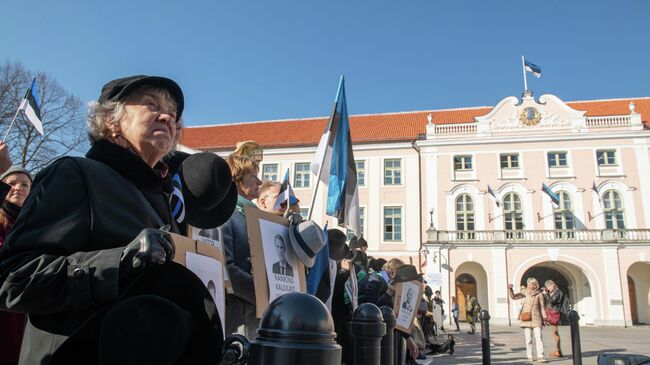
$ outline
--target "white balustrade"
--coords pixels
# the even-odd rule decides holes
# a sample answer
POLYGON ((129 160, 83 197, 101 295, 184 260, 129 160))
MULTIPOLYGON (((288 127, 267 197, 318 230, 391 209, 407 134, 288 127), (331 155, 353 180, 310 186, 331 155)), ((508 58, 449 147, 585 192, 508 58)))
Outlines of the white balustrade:
POLYGON ((619 115, 617 116, 605 116, 587 117, 587 127, 622 127, 631 126, 631 115, 619 115))
POLYGON ((495 231, 441 231, 433 230, 429 231, 429 242, 452 243, 497 243, 501 242, 516 243, 593 243, 618 241, 631 242, 650 242, 650 229, 623 229, 619 230, 517 230, 495 231))

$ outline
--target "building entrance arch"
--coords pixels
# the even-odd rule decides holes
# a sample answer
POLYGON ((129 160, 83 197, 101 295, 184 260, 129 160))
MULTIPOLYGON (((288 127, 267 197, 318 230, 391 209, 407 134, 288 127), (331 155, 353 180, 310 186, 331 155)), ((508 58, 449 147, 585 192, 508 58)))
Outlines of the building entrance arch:
POLYGON ((632 322, 634 325, 643 324, 650 324, 650 263, 644 262, 636 262, 629 267, 627 271, 628 288, 628 292, 632 322))
MULTIPOLYGON (((542 287, 547 279, 553 280, 569 299, 572 309, 575 309, 581 316, 581 321, 585 324, 594 324, 596 317, 597 319, 596 301, 599 291, 599 283, 594 282, 593 276, 587 267, 578 266, 575 264, 560 260, 556 261, 543 261, 527 265, 516 270, 514 278, 516 283, 525 286, 527 278, 532 277, 536 278, 542 287)), ((516 312, 512 315, 516 317, 516 312)))
POLYGON ((483 309, 488 309, 488 285, 487 274, 482 265, 476 262, 464 262, 454 271, 456 272, 455 283, 456 288, 455 293, 459 309, 459 320, 466 320, 466 304, 467 294, 476 298, 483 309))

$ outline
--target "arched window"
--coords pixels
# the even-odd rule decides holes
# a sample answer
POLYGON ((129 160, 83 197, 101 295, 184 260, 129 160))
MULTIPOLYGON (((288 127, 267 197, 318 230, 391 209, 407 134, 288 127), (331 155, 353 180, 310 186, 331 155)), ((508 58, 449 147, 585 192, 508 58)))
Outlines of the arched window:
POLYGON ((473 200, 469 194, 462 194, 456 198, 456 227, 460 239, 473 239, 474 235, 473 231, 475 230, 475 218, 473 200))
POLYGON ((522 238, 523 236, 521 232, 515 232, 518 231, 523 230, 523 211, 521 199, 518 194, 512 192, 505 195, 503 200, 504 212, 504 224, 506 232, 506 238, 522 238))
POLYGON ((556 193, 560 197, 559 206, 554 208, 554 216, 556 233, 556 237, 561 238, 573 238, 575 226, 572 201, 568 192, 560 191, 556 193))
POLYGON ((607 190, 603 195, 603 200, 605 223, 607 229, 625 229, 625 217, 623 204, 621 196, 617 191, 613 190, 607 190))

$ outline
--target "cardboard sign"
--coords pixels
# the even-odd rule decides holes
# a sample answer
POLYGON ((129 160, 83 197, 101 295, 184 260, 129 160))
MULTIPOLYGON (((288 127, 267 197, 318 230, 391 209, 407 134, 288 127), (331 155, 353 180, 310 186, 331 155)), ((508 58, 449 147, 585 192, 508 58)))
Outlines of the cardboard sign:
MULTIPOLYGON (((215 247, 221 251, 222 254, 225 258, 225 253, 223 245, 222 237, 222 232, 221 227, 214 228, 208 229, 202 229, 194 227, 188 225, 187 228, 188 237, 194 240, 206 243, 215 247)), ((233 292, 232 284, 229 278, 227 268, 224 262, 223 272, 224 284, 226 289, 229 294, 232 294, 233 292)))
POLYGON ((221 322, 223 334, 225 332, 225 296, 224 277, 223 275, 225 267, 224 262, 224 257, 221 250, 214 246, 203 242, 197 241, 181 235, 170 233, 172 237, 176 249, 175 256, 173 261, 184 266, 195 274, 203 283, 210 293, 216 305, 221 322))
POLYGON ((396 329, 405 333, 410 334, 414 319, 417 313, 423 293, 424 285, 419 281, 415 280, 413 281, 397 283, 395 286, 395 294, 394 309, 396 321, 396 329))
POLYGON ((245 206, 244 210, 247 222, 252 271, 254 282, 256 301, 256 317, 261 317, 271 301, 282 295, 292 292, 306 292, 306 270, 303 264, 293 251, 288 232, 289 222, 284 217, 262 211, 256 208, 245 206))

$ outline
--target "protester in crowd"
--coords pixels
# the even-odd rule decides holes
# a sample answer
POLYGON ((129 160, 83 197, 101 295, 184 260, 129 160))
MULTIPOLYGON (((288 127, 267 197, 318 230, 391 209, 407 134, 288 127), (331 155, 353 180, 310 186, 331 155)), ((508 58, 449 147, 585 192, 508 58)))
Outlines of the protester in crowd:
POLYGON ((554 338, 555 346, 555 351, 548 355, 553 358, 558 358, 563 356, 562 354, 560 342, 560 336, 558 331, 558 327, 560 320, 562 303, 564 299, 564 295, 553 280, 547 280, 543 289, 544 297, 546 305, 547 322, 551 329, 554 338))
POLYGON ((259 169, 257 162, 248 157, 231 154, 226 160, 231 170, 232 176, 237 188, 238 195, 236 209, 230 218, 222 227, 222 235, 227 269, 234 291, 226 296, 226 335, 237 333, 244 335, 251 339, 255 337, 258 321, 256 317, 255 290, 252 276, 247 226, 244 207, 258 208, 252 201, 259 197, 260 187, 262 183, 258 177, 259 169))
POLYGON ((370 258, 368 263, 369 269, 372 273, 373 272, 381 274, 382 271, 384 266, 387 262, 388 261, 382 258, 370 258))
POLYGON ((527 356, 529 361, 533 361, 533 335, 534 333, 536 348, 536 358, 538 362, 546 362, 544 355, 544 345, 542 339, 542 327, 546 319, 546 314, 544 302, 544 297, 540 290, 538 281, 535 278, 531 277, 526 280, 527 285, 526 289, 518 293, 514 293, 512 284, 508 285, 510 299, 516 300, 523 299, 522 307, 519 315, 520 323, 520 327, 524 329, 527 356))
POLYGON ((443 318, 445 312, 444 309, 444 301, 441 297, 441 294, 439 290, 436 290, 432 299, 433 302, 439 307, 440 315, 435 317, 439 317, 440 319, 438 322, 436 319, 435 327, 436 325, 435 331, 437 335, 438 332, 438 328, 440 328, 440 330, 445 331, 444 327, 443 318))
MULTIPOLYGON (((4 171, 0 177, 0 191, 7 192, 2 194, 2 204, 0 208, 0 248, 3 244, 4 240, 15 221, 30 191, 32 180, 31 174, 26 170, 19 166, 14 166, 8 169, 4 168, 6 164, 0 163, 0 168, 4 171)), ((0 355, 0 364, 5 365, 18 363, 20 351, 26 319, 25 314, 0 311, 0 355)), ((7 148, 5 144, 0 142, 0 160, 10 161, 7 148)))
POLYGON ((278 182, 270 181, 264 181, 261 185, 259 189, 259 197, 257 201, 260 210, 261 210, 278 215, 283 215, 286 211, 287 207, 286 202, 280 204, 280 209, 275 209, 276 202, 279 197, 280 192, 282 184, 278 182))
POLYGON ((251 140, 246 141, 237 142, 235 151, 232 152, 232 155, 236 156, 247 157, 252 159, 259 164, 263 159, 263 150, 259 144, 251 140))
POLYGON ((460 332, 459 321, 458 323, 459 313, 459 307, 455 296, 451 296, 451 311, 456 328, 456 332, 460 332))
POLYGON ((30 195, 0 251, 0 306, 12 311, 24 312, 29 315, 20 361, 24 364, 175 364, 179 363, 214 364, 218 360, 223 337, 216 307, 204 284, 189 270, 173 262, 175 247, 169 231, 178 232, 168 204, 172 184, 165 180, 167 167, 159 162, 177 143, 184 103, 182 90, 174 81, 163 77, 134 76, 111 81, 103 87, 98 102, 91 104, 88 121, 91 147, 85 157, 66 157, 57 160, 37 175, 30 195))
POLYGON ((476 334, 476 324, 481 307, 476 297, 468 294, 466 301, 466 318, 470 327, 469 334, 476 334))
POLYGON ((388 282, 382 274, 383 266, 387 261, 383 259, 371 259, 368 264, 369 268, 367 275, 363 279, 359 280, 358 285, 359 304, 368 303, 372 303, 378 305, 378 301, 385 293, 388 287, 388 282))
POLYGON ((368 244, 366 240, 362 236, 358 238, 355 236, 350 240, 349 245, 351 250, 355 251, 357 250, 365 253, 368 249, 368 244))

